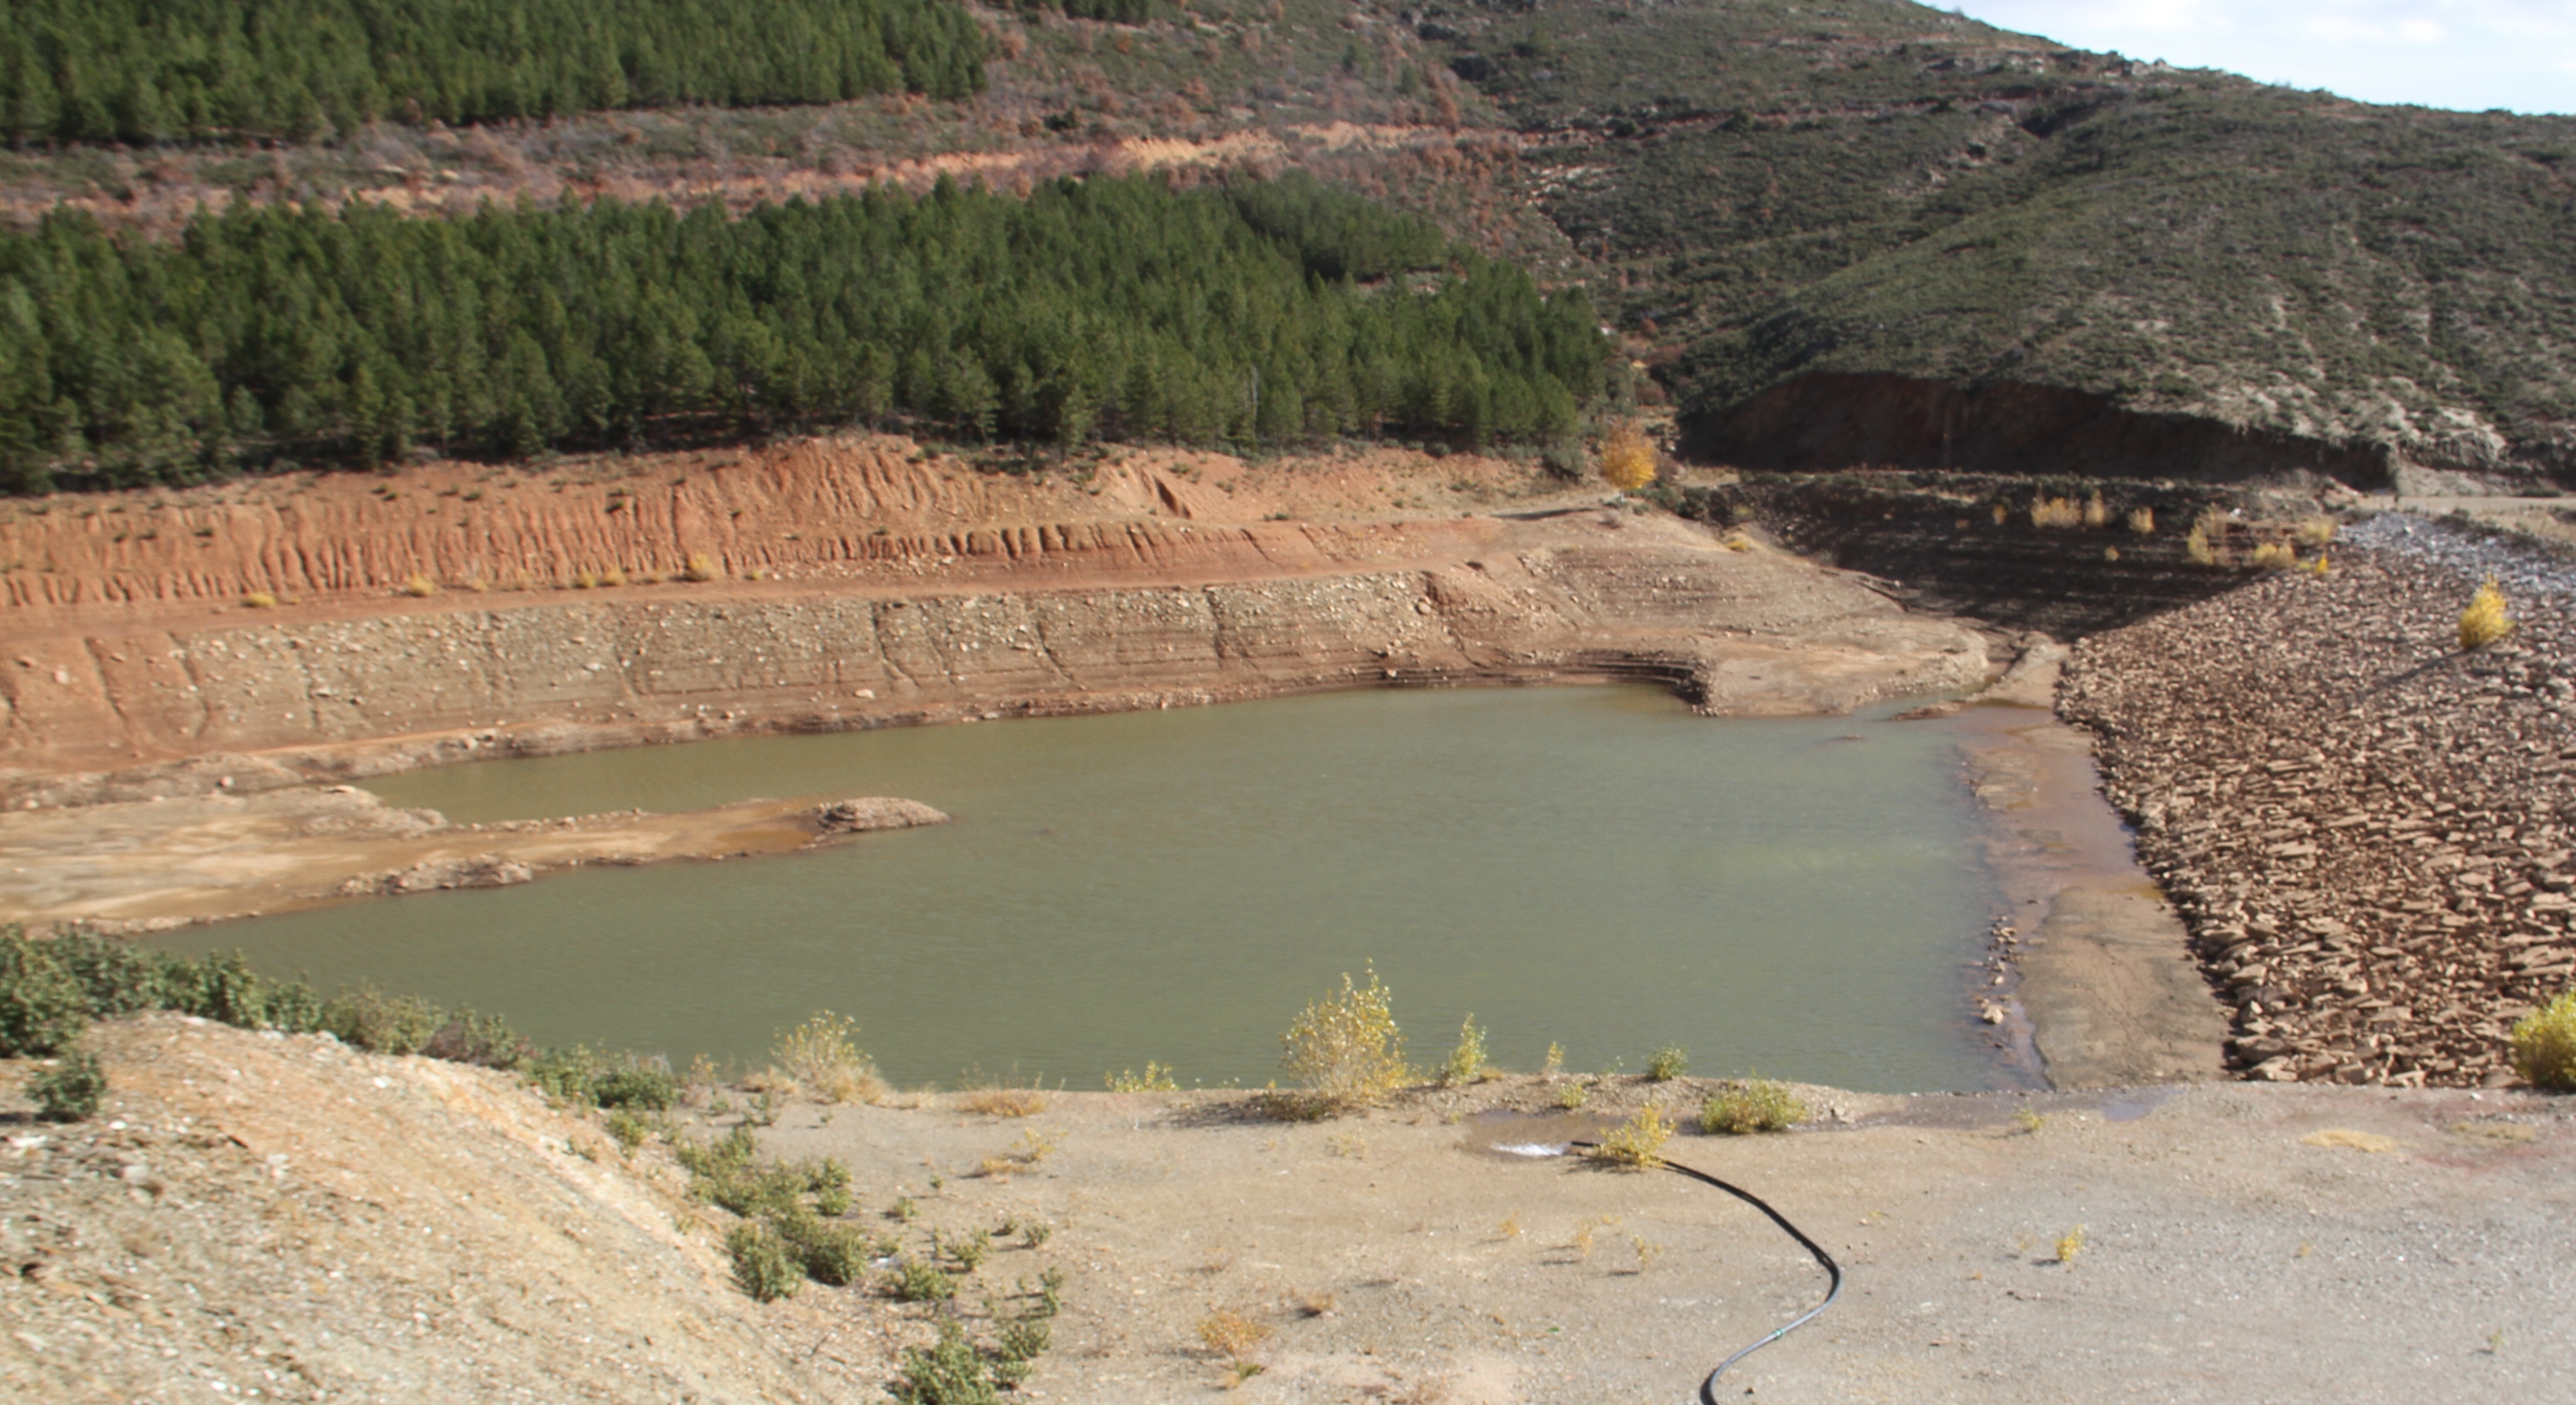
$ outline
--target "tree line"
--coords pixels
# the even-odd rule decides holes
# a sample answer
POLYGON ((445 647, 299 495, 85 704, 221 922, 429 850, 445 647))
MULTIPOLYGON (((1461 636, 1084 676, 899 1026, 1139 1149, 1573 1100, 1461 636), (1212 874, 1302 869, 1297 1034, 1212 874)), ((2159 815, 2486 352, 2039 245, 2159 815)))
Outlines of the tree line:
POLYGON ((1063 179, 1020 199, 947 183, 918 198, 895 189, 758 207, 735 219, 716 205, 489 206, 465 219, 419 219, 361 203, 341 213, 245 205, 195 219, 175 242, 108 233, 83 213, 54 213, 28 232, 0 234, 0 486, 14 491, 188 481, 301 461, 374 465, 414 450, 507 458, 559 447, 647 446, 804 429, 879 425, 1070 446, 1097 439, 1247 446, 1352 435, 1436 438, 1470 445, 1564 437, 1604 383, 1606 344, 1581 293, 1543 294, 1525 271, 1452 245, 1431 228, 1295 174, 1284 181, 1182 191, 1159 179, 1063 179))
POLYGON ((0 0, 0 133, 9 139, 142 142, 223 136, 313 137, 380 119, 461 123, 631 107, 829 102, 894 90, 954 99, 982 91, 986 40, 978 24, 950 0, 472 0, 0 0))

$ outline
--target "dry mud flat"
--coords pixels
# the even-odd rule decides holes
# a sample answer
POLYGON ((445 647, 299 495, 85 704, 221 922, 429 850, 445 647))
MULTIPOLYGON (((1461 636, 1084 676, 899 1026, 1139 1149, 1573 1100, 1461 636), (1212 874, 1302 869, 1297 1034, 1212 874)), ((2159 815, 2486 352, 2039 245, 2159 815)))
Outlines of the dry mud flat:
MULTIPOLYGON (((70 1403, 207 1399, 856 1401, 880 1399, 901 1346, 929 1342, 938 1310, 820 1284, 764 1308, 729 1287, 718 1247, 727 1215, 686 1201, 684 1179, 658 1143, 624 1158, 594 1120, 556 1110, 503 1074, 153 1016, 96 1030, 115 1088, 97 1122, 0 1130, 0 1395, 70 1403)), ((2564 1266, 2576 1253, 2576 1132, 2567 1102, 2517 1092, 2235 1085, 2036 1098, 2031 1129, 2011 1098, 1810 1093, 1824 1121, 1783 1137, 1677 1139, 1672 1154, 1763 1193, 1840 1257, 1851 1277, 1841 1304, 1728 1378, 1756 1400, 2394 1402, 2568 1399, 2576 1380, 2564 1266)), ((1061 1269, 1065 1307, 1026 1397, 1110 1405, 1215 1398, 1230 1373, 1198 1343, 1197 1324, 1224 1309, 1268 1329, 1242 1401, 1536 1405, 1684 1400, 1711 1364, 1820 1296, 1816 1266, 1744 1205, 1667 1173, 1621 1174, 1497 1151, 1597 1126, 1554 1111, 1559 1085, 1527 1077, 1404 1096, 1380 1113, 1319 1124, 1260 1121, 1240 1093, 1058 1094, 1022 1120, 973 1115, 954 1094, 877 1107, 789 1105, 760 1141, 776 1155, 838 1155, 854 1170, 861 1220, 919 1254, 930 1236, 1045 1221, 1045 1244, 997 1246, 954 1309, 980 1325, 986 1298, 1061 1269), (982 1169, 1037 1142, 1047 1154, 1011 1175, 982 1169)), ((1687 1108, 1699 1086, 1601 1079, 1585 1112, 1612 1118, 1654 1096, 1687 1108)), ((683 1115, 685 1136, 717 1133, 703 1112, 683 1115)))
POLYGON ((2260 1079, 2478 1086, 2511 1082, 2505 1034, 2517 1017, 2575 985, 2576 687, 2569 621, 2549 597, 2527 598, 2522 626, 2504 642, 2470 653, 2457 648, 2456 621, 2476 581, 2451 564, 2385 549, 2337 552, 2331 575, 2286 574, 2149 622, 2083 641, 2061 694, 2061 712, 2096 733, 2105 792, 2136 827, 2138 855, 2187 917, 2207 976, 2237 1012, 2230 1061, 2260 1079))

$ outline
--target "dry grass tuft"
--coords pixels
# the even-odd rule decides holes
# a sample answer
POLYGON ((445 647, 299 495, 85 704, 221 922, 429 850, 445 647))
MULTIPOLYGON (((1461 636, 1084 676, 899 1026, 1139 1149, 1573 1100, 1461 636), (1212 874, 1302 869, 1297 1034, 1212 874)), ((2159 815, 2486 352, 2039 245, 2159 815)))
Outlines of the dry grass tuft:
POLYGON ((2377 1134, 2348 1129, 2330 1128, 2311 1133, 2301 1138, 2302 1144, 2319 1147, 2355 1150, 2370 1154, 2393 1154, 2400 1149, 2401 1144, 2392 1138, 2377 1134))
POLYGON ((2084 509, 2071 498, 2049 498, 2044 496, 2034 500, 2030 510, 2030 517, 2034 527, 2046 529, 2060 529, 2077 527, 2084 522, 2084 509))
POLYGON ((414 573, 408 577, 403 587, 404 593, 416 598, 424 598, 438 594, 439 587, 433 579, 424 574, 414 573))
POLYGON ((2154 510, 2148 506, 2139 506, 2129 512, 2126 519, 2129 530, 2135 535, 2149 536, 2154 533, 2156 526, 2154 510))
POLYGON ((2100 491, 2094 491, 2084 505, 2082 518, 2083 526, 2088 529, 2098 529, 2106 526, 2109 520, 2109 511, 2100 491))
POLYGON ((2191 561, 2201 566, 2218 567, 2232 564, 2226 545, 2227 520, 2214 506, 2203 510, 2195 520, 2186 538, 2186 553, 2191 561))
POLYGON ((2475 650, 2500 640, 2512 631, 2515 625, 2497 579, 2490 576, 2478 589, 2459 619, 2457 630, 2459 645, 2464 650, 2475 650))
POLYGON ((2058 1238, 2055 1244, 2055 1263, 2071 1265, 2084 1250, 2086 1242, 2086 1227, 2080 1224, 2058 1238))
POLYGON ((1219 1309, 1202 1320, 1197 1327, 1197 1334, 1205 1346, 1231 1363, 1243 1363, 1272 1334, 1269 1327, 1231 1309, 1219 1309))
POLYGON ((254 590, 243 596, 243 603, 247 608, 262 609, 274 608, 278 603, 278 597, 271 592, 263 590, 254 590))
POLYGON ((701 551, 689 554, 684 570, 680 574, 681 579, 691 582, 706 582, 714 579, 716 575, 715 565, 710 557, 701 551))
POLYGON ((1033 1089, 1002 1087, 987 1087, 967 1090, 960 1094, 957 1106, 963 1111, 1002 1118, 1020 1118, 1033 1115, 1044 1110, 1047 1104, 1043 1095, 1033 1089))
POLYGON ((1056 1138, 1041 1135, 1033 1129, 1023 1131, 1018 1143, 998 1156, 986 1158, 980 1163, 978 1174, 986 1178, 998 1179, 1034 1169, 1052 1153, 1057 1143, 1056 1138))
POLYGON ((2250 560, 2252 565, 2259 569, 2276 570, 2286 569, 2296 564, 2297 558, 2296 548, 2288 542, 2267 542, 2258 544, 2251 554, 2250 560))
POLYGON ((2335 539, 2338 524, 2330 517, 2319 516, 2303 520, 2295 529, 2295 538, 2299 544, 2313 550, 2322 549, 2335 539))

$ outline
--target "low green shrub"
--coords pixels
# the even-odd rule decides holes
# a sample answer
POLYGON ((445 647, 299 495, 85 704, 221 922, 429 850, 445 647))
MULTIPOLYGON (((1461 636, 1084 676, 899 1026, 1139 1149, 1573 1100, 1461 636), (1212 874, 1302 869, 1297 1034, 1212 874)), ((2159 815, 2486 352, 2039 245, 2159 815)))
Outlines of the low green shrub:
POLYGON ((1485 1031, 1476 1025, 1471 1014, 1463 1021, 1458 1042, 1442 1065, 1439 1076, 1443 1086, 1455 1087, 1475 1083, 1482 1078, 1487 1060, 1485 1031))
POLYGON ((2515 1069, 2537 1087, 2564 1092, 2576 1092, 2576 990, 2571 990, 2517 1022, 2510 1035, 2515 1069))
POLYGON ((943 1301, 954 1297, 958 1287, 953 1277, 933 1263, 905 1256, 892 1269, 884 1286, 887 1295, 903 1302, 943 1301))
POLYGON ((1647 1075, 1650 1080, 1659 1082, 1670 1081, 1683 1075, 1687 1070, 1689 1063, 1689 1053, 1681 1046, 1668 1044, 1655 1052, 1648 1061, 1647 1075))
POLYGON ((793 1246, 805 1273, 816 1281, 833 1286, 853 1286, 863 1282, 879 1245, 856 1226, 803 1214, 781 1223, 781 1232, 793 1246))
POLYGON ((621 1109, 611 1112, 605 1120, 606 1129, 625 1154, 631 1155, 652 1135, 653 1125, 645 1118, 621 1109))
POLYGON ((991 1363, 994 1382, 1006 1389, 1015 1389, 1026 1382, 1037 1360, 1051 1345, 1051 1324, 1042 1317, 1031 1315, 1005 1321, 999 1327, 991 1363))
MULTIPOLYGON (((442 1024, 418 1049, 423 1056, 454 1062, 508 1070, 520 1068, 540 1057, 532 1041, 512 1029, 501 1016, 482 1016, 468 1007, 449 1013, 442 1024)), ((667 1107, 666 1103, 655 1106, 654 1111, 667 1107)))
POLYGON ((326 1003, 321 1026, 351 1047, 382 1054, 411 1055, 422 1051, 446 1021, 436 1006, 417 996, 389 996, 368 984, 343 992, 326 1003))
POLYGON ((999 1405, 998 1389, 988 1362, 968 1339, 962 1326, 952 1320, 941 1322, 939 1340, 930 1348, 906 1348, 892 1395, 902 1405, 999 1405))
POLYGON ((26 1090, 37 1104, 43 1120, 63 1122, 82 1120, 95 1114, 109 1084, 102 1065, 96 1054, 83 1050, 65 1052, 52 1067, 29 1080, 26 1090))
POLYGON ((676 1077, 666 1068, 645 1064, 631 1064, 626 1067, 611 1070, 597 1077, 589 1087, 589 1100, 604 1108, 624 1109, 641 1108, 654 1111, 666 1110, 677 1101, 680 1090, 676 1077))
POLYGON ((27 938, 18 926, 0 930, 0 1058, 47 1057, 67 1049, 86 1028, 90 1015, 87 997, 79 983, 55 961, 44 944, 27 938))
POLYGON ((765 1222, 749 1221, 735 1226, 727 1237, 726 1245, 732 1259, 735 1282, 746 1294, 764 1303, 792 1296, 801 1286, 805 1273, 781 1235, 765 1222))
POLYGON ((1716 1134, 1742 1134, 1785 1130, 1808 1117, 1808 1108, 1783 1085, 1770 1080, 1756 1078, 1734 1081, 1705 1100, 1698 1121, 1702 1132, 1716 1134))

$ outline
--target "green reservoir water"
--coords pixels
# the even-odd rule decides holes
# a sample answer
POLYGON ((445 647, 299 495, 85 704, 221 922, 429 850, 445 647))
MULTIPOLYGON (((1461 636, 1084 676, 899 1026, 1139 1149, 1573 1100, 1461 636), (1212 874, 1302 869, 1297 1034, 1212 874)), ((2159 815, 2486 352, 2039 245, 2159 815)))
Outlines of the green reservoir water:
POLYGON ((1648 688, 1359 692, 1185 710, 707 743, 448 767, 375 782, 384 799, 478 822, 619 809, 680 810, 755 797, 905 795, 952 813, 951 826, 866 836, 812 854, 571 872, 519 887, 360 902, 200 929, 173 939, 190 950, 243 948, 259 967, 331 988, 360 981, 500 1013, 535 1038, 760 1061, 778 1031, 825 1007, 857 1018, 864 1046, 902 1084, 982 1075, 1098 1088, 1103 1071, 1162 1060, 1191 1082, 1261 1084, 1277 1076, 1278 1034, 1303 1005, 1373 960, 1420 1062, 1437 1061, 1472 1011, 1502 1066, 1533 1069, 1557 1040, 1572 1071, 1641 1067, 1659 1045, 1684 1045, 1698 1074, 1761 1073, 1872 1090, 1987 1088, 2013 1081, 1978 1038, 1963 992, 1994 902, 1948 726, 1863 718, 1713 721, 1648 688))

